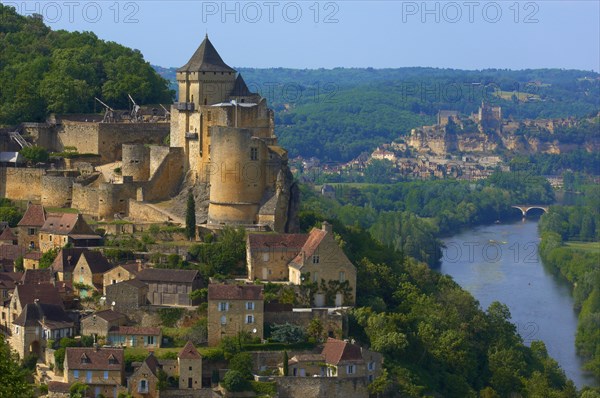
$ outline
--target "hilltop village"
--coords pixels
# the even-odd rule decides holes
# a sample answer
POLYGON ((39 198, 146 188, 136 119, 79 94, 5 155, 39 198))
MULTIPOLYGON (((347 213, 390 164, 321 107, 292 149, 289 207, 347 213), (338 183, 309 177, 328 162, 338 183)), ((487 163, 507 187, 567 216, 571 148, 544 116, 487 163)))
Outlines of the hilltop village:
POLYGON ((207 36, 187 64, 177 70, 179 97, 169 110, 136 106, 133 112, 122 112, 106 106, 105 115, 55 115, 43 123, 25 123, 0 135, 0 196, 22 205, 23 215, 15 227, 0 224, 0 330, 20 359, 35 366, 35 382, 48 397, 68 397, 75 392, 91 397, 197 397, 276 395, 280 397, 368 397, 368 387, 382 372, 383 356, 347 339, 347 312, 356 302, 356 268, 342 251, 331 224, 325 223, 305 234, 297 233, 298 188, 294 185, 285 149, 278 145, 274 131, 273 112, 261 96, 249 91, 241 75, 224 63, 207 36), (231 273, 218 278, 204 278, 198 270, 164 267, 165 262, 181 263, 192 258, 190 243, 208 247, 212 241, 241 230, 245 236, 245 264, 233 264, 247 274, 231 273), (24 166, 18 150, 37 146, 58 154, 46 164, 24 166), (185 202, 193 198, 196 222, 191 242, 183 236, 185 202), (144 245, 132 250, 131 241, 144 245), (242 344, 253 348, 239 353, 242 344))

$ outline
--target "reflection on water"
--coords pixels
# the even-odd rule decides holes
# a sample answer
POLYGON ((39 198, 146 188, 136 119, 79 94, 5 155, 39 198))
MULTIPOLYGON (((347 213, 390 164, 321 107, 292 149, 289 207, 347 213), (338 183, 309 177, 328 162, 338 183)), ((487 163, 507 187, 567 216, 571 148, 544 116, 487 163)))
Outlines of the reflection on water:
POLYGON ((470 292, 480 303, 484 310, 494 301, 504 302, 510 308, 512 320, 527 346, 534 340, 543 340, 550 355, 557 360, 567 375, 580 388, 586 385, 598 385, 590 374, 581 370, 582 360, 576 355, 574 343, 577 324, 577 315, 573 309, 573 302, 569 284, 555 277, 544 268, 538 255, 537 248, 539 241, 537 221, 529 221, 506 224, 497 224, 473 229, 444 240, 446 247, 439 271, 452 276, 457 283, 470 292))

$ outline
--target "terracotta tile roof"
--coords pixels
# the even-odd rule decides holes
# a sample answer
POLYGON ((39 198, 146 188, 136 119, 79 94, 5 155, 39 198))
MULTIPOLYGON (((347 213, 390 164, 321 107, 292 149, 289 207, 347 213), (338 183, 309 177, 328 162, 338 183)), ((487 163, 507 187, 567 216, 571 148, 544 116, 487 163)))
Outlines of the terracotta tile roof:
POLYGON ((360 347, 342 340, 328 338, 328 339, 323 348, 322 353, 327 363, 335 365, 343 361, 362 361, 362 355, 360 347))
POLYGON ((154 268, 142 269, 137 276, 138 279, 144 282, 154 282, 177 283, 192 283, 193 280, 199 276, 199 272, 196 270, 163 269, 154 268))
POLYGON ((143 265, 136 262, 132 262, 134 263, 128 263, 120 265, 126 270, 129 272, 137 275, 140 271, 142 269, 143 265))
POLYGON ((30 204, 27 209, 21 220, 19 221, 18 226, 42 227, 46 220, 46 213, 42 205, 38 205, 30 204))
POLYGON ((52 283, 54 279, 54 274, 51 268, 45 269, 26 269, 21 280, 25 285, 29 284, 52 283))
POLYGON ((178 358, 183 359, 201 359, 202 357, 195 347, 191 341, 188 341, 182 350, 178 353, 178 358))
POLYGON ((107 321, 113 321, 121 319, 127 319, 126 315, 117 311, 112 310, 108 310, 100 311, 92 314, 85 318, 93 317, 94 315, 99 318, 101 318, 107 321))
POLYGON ((0 245, 0 260, 7 260, 13 262, 20 257, 25 255, 27 252, 26 248, 21 247, 17 245, 0 245))
POLYGON ((112 268, 112 266, 100 251, 91 251, 85 250, 87 251, 82 252, 81 256, 77 264, 81 263, 82 260, 85 259, 90 269, 93 274, 102 274, 112 268))
POLYGON ((321 229, 314 228, 310 233, 308 238, 306 242, 303 246, 300 252, 292 261, 294 263, 300 265, 304 265, 304 259, 309 257, 313 255, 323 239, 327 233, 321 229))
POLYGON ((56 272, 66 272, 68 273, 73 272, 74 268, 83 252, 89 250, 82 248, 69 248, 67 249, 61 249, 58 254, 52 265, 53 270, 56 272))
POLYGON ((46 283, 42 284, 32 284, 16 285, 14 296, 18 298, 22 308, 27 304, 33 304, 37 298, 40 303, 60 305, 58 306, 65 307, 59 293, 59 289, 52 284, 46 283))
POLYGON ((70 384, 68 383, 61 382, 55 381, 51 381, 49 382, 48 383, 48 391, 51 392, 58 393, 69 394, 70 390, 70 384))
POLYGON ((283 249, 287 249, 298 252, 305 244, 309 236, 308 234, 259 234, 256 233, 248 235, 247 242, 251 249, 259 251, 264 250, 283 249))
POLYGON ((27 304, 13 323, 20 326, 37 326, 41 324, 50 329, 58 329, 62 328, 73 327, 74 323, 68 316, 61 306, 42 303, 36 303, 32 304, 27 304))
POLYGON ((132 279, 128 280, 120 282, 119 283, 127 284, 134 287, 139 288, 147 287, 147 284, 137 279, 132 279))
POLYGON ((0 288, 8 289, 9 290, 13 290, 15 287, 17 282, 20 281, 21 277, 22 277, 22 273, 4 272, 0 272, 0 288))
POLYGON ((121 348, 112 348, 76 347, 68 347, 66 350, 65 361, 67 362, 69 370, 77 369, 92 370, 122 370, 124 363, 124 350, 121 348))
POLYGON ((300 354, 293 356, 290 360, 289 358, 288 364, 293 364, 303 362, 325 362, 325 357, 321 354, 300 354))
POLYGON ((113 334, 126 335, 142 335, 157 336, 161 334, 161 329, 158 327, 148 327, 126 326, 117 326, 111 328, 109 332, 113 334))
POLYGON ((208 288, 208 300, 263 300, 263 286, 257 285, 237 285, 215 284, 210 284, 208 288))
POLYGON ((73 230, 80 216, 79 214, 73 213, 64 213, 59 215, 49 215, 46 220, 41 229, 42 232, 57 234, 62 235, 66 235, 70 234, 73 230))
POLYGON ((0 241, 9 241, 13 242, 17 240, 16 236, 14 234, 11 229, 12 228, 5 228, 0 235, 0 241))
POLYGON ((38 261, 40 260, 43 254, 44 253, 38 252, 30 252, 26 254, 25 254, 24 258, 27 259, 38 261))

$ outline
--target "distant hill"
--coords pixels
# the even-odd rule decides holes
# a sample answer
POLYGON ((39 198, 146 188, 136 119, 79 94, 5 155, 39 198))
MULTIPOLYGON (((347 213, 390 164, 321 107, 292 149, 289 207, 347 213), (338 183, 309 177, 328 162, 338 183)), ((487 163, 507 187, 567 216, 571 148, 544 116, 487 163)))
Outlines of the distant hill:
POLYGON ((0 124, 10 125, 26 121, 41 121, 51 112, 62 113, 82 113, 103 109, 94 100, 95 95, 114 108, 128 108, 128 93, 140 104, 163 102, 169 104, 172 100, 172 93, 168 87, 168 82, 158 75, 138 50, 130 49, 116 43, 99 40, 92 32, 77 32, 53 31, 44 24, 41 17, 19 15, 13 8, 0 4, 0 124))
MULTIPOLYGON (((370 68, 344 68, 308 70, 276 68, 266 69, 236 68, 243 76, 251 90, 258 91, 269 100, 276 113, 276 130, 281 142, 290 152, 291 156, 316 156, 323 160, 347 161, 382 144, 409 133, 411 128, 433 123, 439 109, 457 110, 465 114, 476 112, 482 100, 502 106, 503 117, 516 119, 582 117, 594 115, 600 110, 600 77, 599 73, 573 70, 543 69, 515 71, 494 69, 479 71, 427 68, 376 69, 370 68)), ((155 67, 162 76, 172 82, 172 88, 176 89, 175 68, 155 67)))

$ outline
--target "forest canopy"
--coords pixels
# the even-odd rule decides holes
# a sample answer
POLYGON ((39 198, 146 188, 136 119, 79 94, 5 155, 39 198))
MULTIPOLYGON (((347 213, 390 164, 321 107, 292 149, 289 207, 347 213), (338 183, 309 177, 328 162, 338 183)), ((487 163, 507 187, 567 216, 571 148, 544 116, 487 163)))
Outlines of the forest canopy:
POLYGON ((86 113, 98 110, 93 97, 98 97, 114 108, 128 108, 128 93, 140 104, 166 102, 171 104, 173 95, 168 82, 156 73, 140 52, 115 43, 101 40, 92 32, 69 32, 62 30, 54 31, 45 25, 39 16, 20 16, 13 8, 0 4, 0 117, 0 125, 10 125, 22 122, 43 120, 50 113, 86 113))

